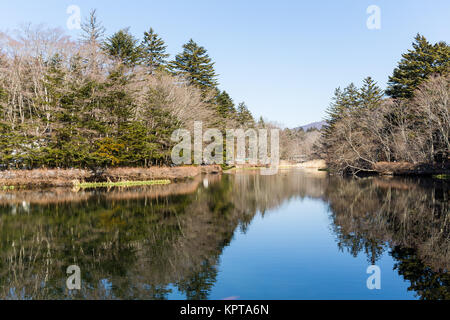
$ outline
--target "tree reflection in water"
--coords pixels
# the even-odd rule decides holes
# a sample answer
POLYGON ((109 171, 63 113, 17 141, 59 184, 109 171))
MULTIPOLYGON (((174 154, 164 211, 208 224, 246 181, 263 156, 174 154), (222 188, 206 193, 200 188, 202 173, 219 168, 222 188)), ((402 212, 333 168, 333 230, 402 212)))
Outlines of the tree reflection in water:
POLYGON ((283 171, 275 176, 262 176, 251 172, 236 175, 208 176, 209 184, 202 184, 202 177, 173 185, 78 192, 58 189, 42 191, 5 191, 0 194, 0 299, 62 299, 66 298, 109 299, 167 299, 175 288, 188 299, 207 299, 216 281, 219 260, 224 248, 229 245, 237 229, 245 232, 256 214, 264 215, 268 210, 277 208, 290 199, 315 198, 329 203, 331 225, 340 249, 355 255, 364 254, 370 264, 375 264, 384 252, 388 251, 395 260, 398 273, 411 283, 410 287, 421 299, 450 299, 450 279, 447 273, 450 263, 449 216, 449 190, 448 183, 423 179, 393 179, 371 178, 357 180, 328 177, 324 174, 307 174, 296 171, 283 171), (81 266, 83 283, 81 291, 68 292, 65 286, 67 266, 74 264, 81 266))
POLYGON ((369 264, 375 264, 386 249, 391 248, 390 254, 397 262, 395 266, 401 276, 412 283, 408 290, 414 290, 421 299, 450 299, 450 277, 447 272, 450 265, 450 242, 449 233, 450 229, 449 212, 449 189, 447 183, 428 179, 389 179, 373 178, 358 180, 332 179, 327 187, 326 198, 330 206, 334 230, 338 238, 338 245, 341 250, 345 249, 355 256, 362 252, 366 254, 369 264))

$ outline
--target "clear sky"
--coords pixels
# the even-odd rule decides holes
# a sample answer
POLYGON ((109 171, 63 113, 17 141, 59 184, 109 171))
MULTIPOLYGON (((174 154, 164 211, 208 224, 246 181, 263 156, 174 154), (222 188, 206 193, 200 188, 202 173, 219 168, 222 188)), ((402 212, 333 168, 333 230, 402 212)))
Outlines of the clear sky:
POLYGON ((215 62, 221 88, 228 91, 236 103, 244 100, 256 117, 262 116, 290 127, 302 125, 322 119, 335 88, 354 82, 359 86, 363 78, 370 75, 384 88, 390 74, 403 53, 410 47, 416 33, 420 32, 433 42, 442 41, 450 42, 450 0, 419 1, 415 0, 328 0, 303 1, 299 0, 279 0, 275 1, 255 0, 173 0, 169 1, 107 0, 43 0, 39 1, 0 0, 0 27, 2 31, 11 30, 23 23, 44 23, 52 27, 66 28, 67 33, 77 37, 78 30, 68 30, 66 23, 69 16, 66 12, 70 5, 80 6, 82 16, 86 16, 92 8, 97 8, 99 17, 110 34, 124 27, 130 27, 131 33, 140 38, 143 32, 151 27, 164 38, 172 56, 181 50, 181 46, 191 38, 206 48, 215 62), (366 22, 370 15, 365 12, 369 5, 377 5, 381 10, 381 28, 373 30, 367 29, 366 22))

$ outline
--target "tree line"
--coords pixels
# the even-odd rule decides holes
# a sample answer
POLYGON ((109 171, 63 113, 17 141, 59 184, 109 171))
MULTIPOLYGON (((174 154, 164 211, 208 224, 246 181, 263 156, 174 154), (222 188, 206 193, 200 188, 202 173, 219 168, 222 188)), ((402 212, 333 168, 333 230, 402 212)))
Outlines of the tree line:
POLYGON ((145 166, 169 164, 173 143, 170 138, 173 131, 178 128, 191 128, 194 120, 223 129, 227 127, 254 127, 264 125, 261 120, 258 125, 244 102, 236 105, 227 92, 220 90, 214 64, 206 49, 191 39, 183 47, 183 51, 170 60, 164 40, 151 28, 145 32, 141 41, 134 37, 126 27, 105 38, 106 30, 98 19, 96 11, 92 10, 89 17, 83 22, 81 39, 74 41, 57 29, 27 26, 14 34, 0 33, 0 168, 72 167, 145 166))
POLYGON ((445 42, 431 43, 419 33, 415 38, 412 49, 405 53, 390 77, 385 93, 371 77, 364 79, 362 87, 358 87, 352 83, 343 89, 337 88, 327 113, 326 123, 319 143, 316 148, 318 155, 326 160, 331 171, 343 174, 353 174, 363 171, 376 171, 375 164, 381 162, 405 162, 441 169, 448 168, 450 160, 450 106, 449 102, 450 92, 450 48, 445 42))

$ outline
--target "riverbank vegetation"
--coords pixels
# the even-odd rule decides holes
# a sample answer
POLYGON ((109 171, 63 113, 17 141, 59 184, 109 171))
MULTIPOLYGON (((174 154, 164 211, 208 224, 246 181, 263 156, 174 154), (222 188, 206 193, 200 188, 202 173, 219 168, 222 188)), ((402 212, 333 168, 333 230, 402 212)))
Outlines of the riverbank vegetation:
POLYGON ((450 48, 444 41, 432 45, 422 35, 417 35, 413 44, 413 48, 406 53, 393 72, 385 92, 369 77, 365 79, 361 88, 357 88, 353 83, 343 89, 337 88, 328 111, 328 116, 318 149, 319 156, 326 160, 331 171, 343 174, 353 174, 361 172, 381 172, 392 173, 409 165, 409 171, 404 173, 441 173, 448 172, 450 168, 450 106, 449 102, 450 94, 450 48), (390 169, 384 171, 379 168, 383 162, 389 164, 390 169))
POLYGON ((280 158, 297 161, 308 159, 319 132, 284 128, 261 118, 256 121, 244 102, 235 103, 228 92, 220 89, 213 61, 206 49, 191 39, 183 47, 180 53, 171 59, 164 41, 151 27, 139 40, 126 27, 108 36, 94 9, 83 24, 80 39, 73 40, 58 29, 28 26, 14 32, 0 33, 0 170, 11 169, 57 168, 70 169, 75 168, 96 170, 100 168, 121 167, 145 167, 171 165, 170 157, 174 142, 170 139, 173 132, 180 128, 192 130, 194 121, 203 121, 203 127, 217 128, 224 132, 226 128, 256 129, 261 128, 280 128, 280 158))
POLYGON ((124 184, 130 185, 134 183, 139 184, 145 183, 149 181, 157 181, 161 180, 166 181, 177 181, 195 177, 204 174, 217 174, 222 172, 220 165, 210 165, 208 166, 193 166, 161 167, 155 166, 147 168, 138 167, 102 168, 94 170, 84 169, 43 169, 21 170, 4 170, 0 176, 0 188, 8 188, 11 186, 19 186, 23 188, 34 187, 69 187, 82 185, 83 186, 89 186, 95 184, 108 186, 124 184))
POLYGON ((114 187, 130 187, 139 186, 162 185, 169 184, 172 182, 169 180, 148 180, 144 181, 131 181, 109 182, 96 182, 88 183, 90 182, 77 183, 73 186, 78 187, 83 189, 90 188, 114 187))
POLYGON ((190 129, 194 121, 203 121, 203 125, 218 128, 253 127, 257 124, 244 102, 235 104, 228 93, 219 89, 214 64, 206 49, 191 39, 183 47, 181 52, 173 60, 169 60, 164 41, 151 27, 140 41, 125 28, 107 37, 94 9, 82 26, 83 32, 81 39, 74 41, 60 31, 41 27, 27 27, 15 33, 0 33, 0 164, 2 168, 53 168, 144 167, 168 164, 173 143, 170 138, 173 131, 178 128, 190 129))

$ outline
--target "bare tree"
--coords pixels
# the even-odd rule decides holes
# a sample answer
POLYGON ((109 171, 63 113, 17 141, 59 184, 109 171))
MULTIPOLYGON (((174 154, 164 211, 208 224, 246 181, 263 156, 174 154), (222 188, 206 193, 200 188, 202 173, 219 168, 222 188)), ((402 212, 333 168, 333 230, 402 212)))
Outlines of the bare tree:
POLYGON ((81 24, 81 28, 83 32, 82 36, 82 40, 86 43, 93 45, 94 44, 100 44, 103 40, 106 30, 98 19, 97 16, 97 12, 95 8, 90 11, 89 17, 81 24))

